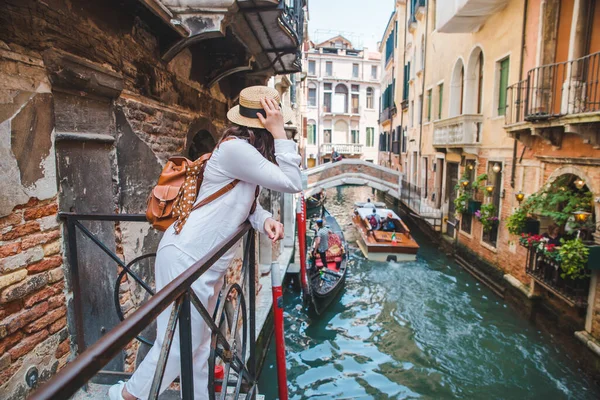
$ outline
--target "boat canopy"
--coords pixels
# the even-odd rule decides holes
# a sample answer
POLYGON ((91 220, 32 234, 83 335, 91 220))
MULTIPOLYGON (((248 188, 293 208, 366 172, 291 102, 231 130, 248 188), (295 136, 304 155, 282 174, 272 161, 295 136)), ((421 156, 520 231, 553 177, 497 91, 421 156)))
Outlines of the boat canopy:
MULTIPOLYGON (((401 219, 393 210, 384 208, 376 208, 377 213, 382 219, 387 217, 388 213, 392 213, 394 219, 396 219, 401 220, 401 219)), ((370 207, 365 207, 357 208, 357 211, 362 219, 366 218, 367 217, 372 214, 373 207, 369 206, 370 207)))

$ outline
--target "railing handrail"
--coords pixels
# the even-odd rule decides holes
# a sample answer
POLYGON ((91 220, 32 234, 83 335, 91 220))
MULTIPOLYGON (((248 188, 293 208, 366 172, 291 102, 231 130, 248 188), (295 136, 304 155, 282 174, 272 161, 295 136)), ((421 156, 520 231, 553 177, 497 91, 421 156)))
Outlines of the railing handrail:
POLYGON ((530 69, 527 73, 528 75, 534 71, 544 68, 549 68, 561 65, 565 65, 571 63, 572 63, 583 60, 583 59, 591 57, 600 55, 600 51, 598 52, 589 54, 578 58, 554 63, 546 64, 541 65, 530 69))
MULTIPOLYGON (((137 310, 77 357, 49 381, 34 392, 30 399, 39 400, 62 398, 68 398, 74 394, 112 359, 162 312, 186 292, 197 279, 203 274, 247 233, 252 231, 250 224, 246 221, 232 234, 226 238, 223 245, 214 249, 194 264, 153 296, 137 310)), ((96 220, 105 219, 108 215, 98 215, 84 214, 82 219, 96 220)), ((132 215, 138 219, 140 215, 132 215)))

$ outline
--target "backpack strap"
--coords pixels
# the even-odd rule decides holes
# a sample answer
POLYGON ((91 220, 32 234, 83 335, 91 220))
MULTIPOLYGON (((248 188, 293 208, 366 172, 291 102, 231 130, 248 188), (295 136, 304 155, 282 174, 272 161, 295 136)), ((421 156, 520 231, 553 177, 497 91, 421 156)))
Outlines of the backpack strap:
POLYGON ((195 210, 213 201, 227 193, 237 186, 240 180, 236 179, 234 180, 217 191, 213 193, 201 201, 192 208, 190 212, 195 210))

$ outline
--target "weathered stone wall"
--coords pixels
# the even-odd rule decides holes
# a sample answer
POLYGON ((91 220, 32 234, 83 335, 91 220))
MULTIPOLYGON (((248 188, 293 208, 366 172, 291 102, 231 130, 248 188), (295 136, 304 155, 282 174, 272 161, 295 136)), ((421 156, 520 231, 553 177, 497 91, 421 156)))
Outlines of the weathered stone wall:
MULTIPOLYGON (((24 398, 30 390, 24 379, 27 368, 36 367, 43 383, 74 355, 73 292, 66 257, 64 228, 57 216, 58 211, 136 213, 144 211, 147 195, 167 158, 172 155, 184 154, 197 129, 208 130, 215 140, 224 127, 229 100, 217 86, 209 90, 190 80, 191 54, 185 50, 168 65, 160 59, 162 41, 169 33, 130 11, 133 3, 109 2, 8 0, 3 3, 0 15, 0 163, 3 194, 0 198, 0 392, 5 399, 24 398), (100 76, 111 79, 108 88, 89 76, 100 76)), ((105 233, 111 247, 127 262, 139 255, 154 251, 161 235, 143 223, 104 223, 89 225, 96 231, 105 233)), ((136 309, 130 281, 121 285, 120 300, 126 315, 136 309)), ((133 342, 122 355, 122 366, 130 372, 139 361, 137 342, 133 342)), ((93 267, 115 280, 119 269, 102 254, 93 267)), ((230 274, 230 280, 238 279, 240 263, 238 257, 230 274)), ((149 262, 141 274, 152 281, 152 266, 149 262)), ((82 257, 80 268, 94 261, 82 257)), ((92 338, 102 334, 98 329, 92 338)))

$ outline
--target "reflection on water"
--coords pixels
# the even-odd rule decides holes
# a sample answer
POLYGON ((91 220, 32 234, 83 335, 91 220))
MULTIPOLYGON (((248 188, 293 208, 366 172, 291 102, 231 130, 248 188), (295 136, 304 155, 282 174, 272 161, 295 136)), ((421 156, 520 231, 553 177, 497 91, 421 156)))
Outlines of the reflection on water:
MULTIPOLYGON (((490 291, 464 272, 415 230, 414 235, 421 245, 418 260, 414 262, 392 263, 367 262, 356 248, 352 250, 346 287, 340 297, 323 316, 311 319, 302 308, 298 293, 288 292, 285 296, 287 363, 290 399, 393 399, 419 398, 430 399, 592 399, 600 397, 600 390, 580 375, 574 361, 569 359, 552 340, 510 309, 490 291)), ((350 225, 352 206, 355 201, 363 201, 372 194, 369 188, 345 187, 328 190, 327 206, 351 239, 355 233, 350 225)), ((268 400, 277 398, 275 358, 272 346, 258 387, 268 400)))

